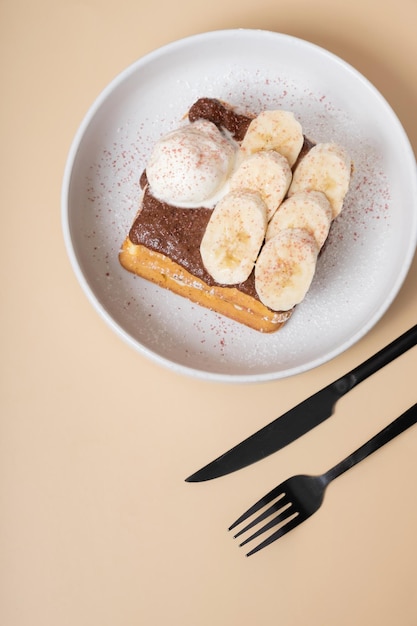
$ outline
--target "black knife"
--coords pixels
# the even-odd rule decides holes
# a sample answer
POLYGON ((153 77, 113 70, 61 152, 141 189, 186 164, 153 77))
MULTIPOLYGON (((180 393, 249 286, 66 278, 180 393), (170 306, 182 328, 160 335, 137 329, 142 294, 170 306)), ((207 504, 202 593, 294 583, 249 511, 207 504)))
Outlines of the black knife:
POLYGON ((284 447, 312 429, 331 416, 337 401, 357 385, 405 352, 417 344, 417 324, 409 330, 361 364, 343 376, 311 396, 210 463, 187 478, 186 482, 201 482, 222 476, 237 470, 262 459, 284 447))

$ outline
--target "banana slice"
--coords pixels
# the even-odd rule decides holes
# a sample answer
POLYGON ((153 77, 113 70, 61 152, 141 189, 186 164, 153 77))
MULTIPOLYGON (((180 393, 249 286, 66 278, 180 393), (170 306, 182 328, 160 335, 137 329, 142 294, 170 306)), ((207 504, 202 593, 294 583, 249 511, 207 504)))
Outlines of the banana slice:
POLYGON ((280 206, 269 223, 266 234, 266 240, 270 239, 277 234, 281 230, 288 228, 303 228, 310 232, 316 240, 319 249, 322 247, 328 235, 332 219, 332 208, 329 201, 324 193, 316 191, 306 191, 297 193, 285 200, 280 206))
POLYGON ((313 147, 301 160, 295 170, 290 188, 287 196, 291 196, 301 191, 312 190, 324 192, 331 203, 334 219, 341 212, 344 199, 349 187, 351 172, 351 159, 344 148, 334 143, 320 143, 313 147))
POLYGON ((264 244, 255 265, 255 287, 261 302, 271 309, 278 311, 288 311, 303 300, 311 284, 315 272, 318 253, 318 247, 313 235, 304 229, 289 228, 282 230, 264 244))
POLYGON ((287 193, 292 177, 291 169, 286 158, 277 152, 270 150, 261 150, 249 156, 242 161, 230 180, 230 190, 243 189, 247 189, 258 192, 265 203, 267 207, 267 219, 271 219, 277 208, 281 203, 287 193))
POLYGON ((300 123, 296 119, 292 112, 281 110, 268 110, 260 113, 250 124, 241 145, 241 151, 245 157, 260 150, 274 150, 285 156, 292 168, 300 152, 304 142, 303 131, 300 123))
POLYGON ((220 284, 231 285, 243 282, 249 277, 264 240, 267 223, 266 215, 267 211, 266 206, 258 193, 246 190, 231 191, 219 201, 212 213, 201 242, 200 251, 204 266, 213 279, 220 284))

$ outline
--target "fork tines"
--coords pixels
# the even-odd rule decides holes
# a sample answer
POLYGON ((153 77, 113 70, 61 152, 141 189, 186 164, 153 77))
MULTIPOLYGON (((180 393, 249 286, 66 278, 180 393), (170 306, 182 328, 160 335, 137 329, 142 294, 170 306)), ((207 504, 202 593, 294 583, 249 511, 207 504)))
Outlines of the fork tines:
POLYGON ((285 522, 279 529, 270 535, 262 542, 245 555, 249 556, 269 545, 294 528, 299 524, 298 515, 293 504, 283 490, 284 485, 279 485, 264 496, 244 513, 229 527, 229 531, 234 529, 248 519, 257 512, 266 507, 260 514, 239 530, 233 537, 236 538, 241 536, 275 513, 279 513, 241 542, 238 547, 243 546, 276 526, 285 522), (271 506, 267 506, 272 502, 271 506))

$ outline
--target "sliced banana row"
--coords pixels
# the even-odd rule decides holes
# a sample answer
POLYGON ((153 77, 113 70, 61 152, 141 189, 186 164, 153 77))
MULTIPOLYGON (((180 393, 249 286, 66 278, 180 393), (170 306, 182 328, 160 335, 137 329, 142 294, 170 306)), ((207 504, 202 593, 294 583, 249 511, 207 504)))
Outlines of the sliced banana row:
POLYGON ((255 285, 259 298, 265 305, 274 310, 289 310, 301 302, 309 289, 315 272, 318 254, 327 238, 332 221, 340 212, 350 182, 351 168, 350 158, 344 149, 334 144, 316 144, 303 158, 295 169, 287 197, 280 206, 269 223, 266 233, 266 242, 260 252, 255 268, 255 285))
POLYGON ((305 191, 293 195, 282 203, 267 227, 264 245, 260 251, 255 267, 255 285, 259 298, 265 305, 274 310, 289 310, 302 301, 309 289, 315 273, 318 254, 327 237, 332 219, 332 207, 323 192, 305 191))
POLYGON ((287 194, 292 178, 291 163, 296 159, 304 141, 301 126, 295 119, 294 114, 283 111, 265 111, 252 121, 241 145, 239 164, 229 182, 229 191, 214 208, 200 246, 200 251, 204 266, 215 281, 225 285, 237 284, 245 281, 252 272, 260 250, 264 242, 268 223, 287 194))
POLYGON ((351 170, 350 158, 344 149, 333 143, 317 144, 299 161, 293 174, 291 168, 296 162, 304 142, 302 129, 292 113, 280 110, 263 112, 251 122, 241 146, 240 163, 230 180, 230 190, 214 208, 200 246, 200 251, 205 268, 216 282, 226 285, 238 284, 245 281, 255 269, 255 287, 261 302, 273 310, 289 310, 302 301, 310 286, 315 273, 318 254, 328 235, 332 220, 340 213, 350 180, 351 170))

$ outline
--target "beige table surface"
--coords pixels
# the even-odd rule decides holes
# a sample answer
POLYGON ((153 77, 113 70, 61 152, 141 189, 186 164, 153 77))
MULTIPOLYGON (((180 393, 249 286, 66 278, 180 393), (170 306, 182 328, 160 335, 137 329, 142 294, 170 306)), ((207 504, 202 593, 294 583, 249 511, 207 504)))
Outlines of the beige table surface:
POLYGON ((368 77, 393 106, 417 150, 417 0, 314 0, 242 0, 238 3, 134 0, 4 0, 0 3, 1 101, 1 249, 0 538, 0 625, 5 626, 208 626, 281 624, 287 626, 417 626, 417 429, 412 429, 330 487, 323 508, 302 527, 260 554, 247 560, 227 532, 228 524, 251 502, 292 473, 323 471, 415 402, 417 352, 415 348, 357 388, 339 404, 336 416, 279 454, 224 479, 194 486, 183 482, 188 474, 352 367, 413 325, 417 314, 416 259, 395 302, 369 334, 347 352, 313 371, 276 382, 239 386, 196 380, 171 372, 141 356, 115 336, 89 304, 72 271, 64 247, 60 221, 60 192, 63 170, 71 140, 90 104, 115 75, 147 52, 176 39, 208 30, 239 27, 271 29, 308 39, 343 57, 368 77))

